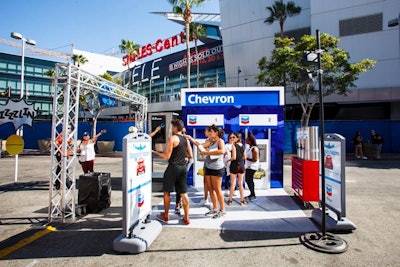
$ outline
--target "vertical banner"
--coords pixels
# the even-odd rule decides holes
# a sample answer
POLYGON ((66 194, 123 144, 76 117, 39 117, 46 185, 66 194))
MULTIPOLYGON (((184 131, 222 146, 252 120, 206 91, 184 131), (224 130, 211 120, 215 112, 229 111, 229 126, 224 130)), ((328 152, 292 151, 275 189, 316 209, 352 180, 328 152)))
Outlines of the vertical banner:
POLYGON ((149 135, 142 133, 132 133, 127 135, 123 139, 123 177, 122 181, 123 199, 123 235, 128 236, 131 231, 139 222, 143 220, 151 213, 152 172, 151 139, 149 135))
POLYGON ((325 173, 325 192, 326 203, 327 207, 342 217, 346 217, 345 210, 345 142, 345 138, 338 134, 325 134, 324 141, 324 155, 325 159, 324 163, 325 173))

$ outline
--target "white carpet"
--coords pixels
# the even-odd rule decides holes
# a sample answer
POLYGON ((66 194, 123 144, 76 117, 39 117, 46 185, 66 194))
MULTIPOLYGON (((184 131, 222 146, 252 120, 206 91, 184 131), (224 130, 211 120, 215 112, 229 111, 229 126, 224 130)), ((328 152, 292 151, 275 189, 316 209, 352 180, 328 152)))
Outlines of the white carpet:
MULTIPOLYGON (((197 204, 203 199, 203 192, 198 192, 191 188, 192 191, 188 193, 190 200, 190 225, 184 225, 179 219, 183 216, 173 214, 175 203, 175 194, 171 194, 171 200, 170 219, 168 223, 163 223, 163 227, 183 227, 207 229, 212 229, 250 231, 277 232, 311 232, 318 231, 318 229, 291 198, 287 194, 283 189, 256 190, 257 200, 249 203, 248 205, 242 207, 239 203, 239 197, 235 197, 231 206, 226 205, 226 215, 217 219, 205 215, 209 208, 197 204)), ((155 216, 164 210, 162 202, 153 209, 151 218, 155 220, 155 216)), ((245 191, 246 196, 249 191, 245 191)))

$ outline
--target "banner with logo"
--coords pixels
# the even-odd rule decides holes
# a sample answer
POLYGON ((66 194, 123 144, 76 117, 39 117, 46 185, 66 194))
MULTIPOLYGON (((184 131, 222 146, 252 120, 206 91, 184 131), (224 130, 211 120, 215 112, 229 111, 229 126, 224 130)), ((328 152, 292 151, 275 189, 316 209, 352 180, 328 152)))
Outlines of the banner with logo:
POLYGON ((127 236, 134 225, 138 224, 142 220, 151 213, 152 205, 151 207, 152 177, 151 137, 143 133, 132 133, 127 135, 123 139, 123 179, 122 183, 123 197, 123 233, 127 236))
POLYGON ((326 203, 327 207, 343 217, 345 217, 345 148, 345 138, 338 134, 326 134, 324 140, 324 152, 325 182, 325 195, 326 203))
POLYGON ((16 101, 9 98, 5 105, 0 105, 0 126, 7 123, 12 123, 15 130, 19 128, 24 124, 32 126, 32 122, 37 113, 34 109, 32 104, 28 104, 25 99, 20 99, 16 101))

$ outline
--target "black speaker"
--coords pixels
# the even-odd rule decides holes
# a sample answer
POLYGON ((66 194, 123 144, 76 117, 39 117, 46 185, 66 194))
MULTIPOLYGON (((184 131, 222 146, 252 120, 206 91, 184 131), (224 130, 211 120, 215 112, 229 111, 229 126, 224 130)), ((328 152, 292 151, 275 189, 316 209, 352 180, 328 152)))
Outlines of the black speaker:
POLYGON ((78 205, 86 204, 86 209, 87 213, 97 213, 106 208, 110 206, 111 202, 111 182, 110 173, 106 173, 92 172, 94 173, 89 173, 79 176, 79 182, 78 205))

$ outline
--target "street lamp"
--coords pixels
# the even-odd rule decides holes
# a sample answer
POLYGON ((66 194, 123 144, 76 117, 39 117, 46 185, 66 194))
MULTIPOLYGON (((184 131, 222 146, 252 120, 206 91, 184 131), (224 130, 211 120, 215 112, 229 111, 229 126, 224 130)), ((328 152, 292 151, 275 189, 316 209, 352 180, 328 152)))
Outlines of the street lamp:
POLYGON ((154 81, 151 76, 149 83, 149 103, 152 103, 152 83, 154 83, 154 81))
POLYGON ((237 79, 237 87, 239 87, 239 81, 240 73, 242 72, 240 68, 240 66, 238 66, 237 71, 238 74, 237 79))
MULTIPOLYGON (((22 47, 21 66, 21 82, 20 93, 20 97, 22 100, 24 93, 24 59, 25 47, 25 43, 32 45, 36 45, 36 41, 29 39, 25 38, 22 34, 15 32, 11 32, 11 37, 15 39, 18 39, 22 40, 22 47)), ((19 154, 15 155, 15 176, 14 181, 17 182, 18 180, 18 155, 19 154)), ((18 130, 18 133, 22 138, 23 134, 23 127, 21 126, 18 130)), ((26 96, 28 95, 26 92, 26 96)))
MULTIPOLYGON (((388 27, 395 27, 399 25, 400 21, 400 12, 398 18, 393 19, 388 22, 388 27)), ((399 28, 399 55, 400 53, 400 26, 399 28)))
MULTIPOLYGON (((11 32, 11 37, 15 39, 20 39, 22 42, 22 47, 21 66, 21 80, 20 97, 22 100, 24 93, 24 65, 25 47, 25 43, 29 44, 30 45, 36 45, 36 41, 25 37, 21 34, 16 32, 11 32)), ((26 99, 28 96, 28 92, 26 92, 26 99)))
POLYGON ((166 93, 166 84, 168 80, 169 82, 169 77, 168 76, 164 76, 164 96, 166 93))

